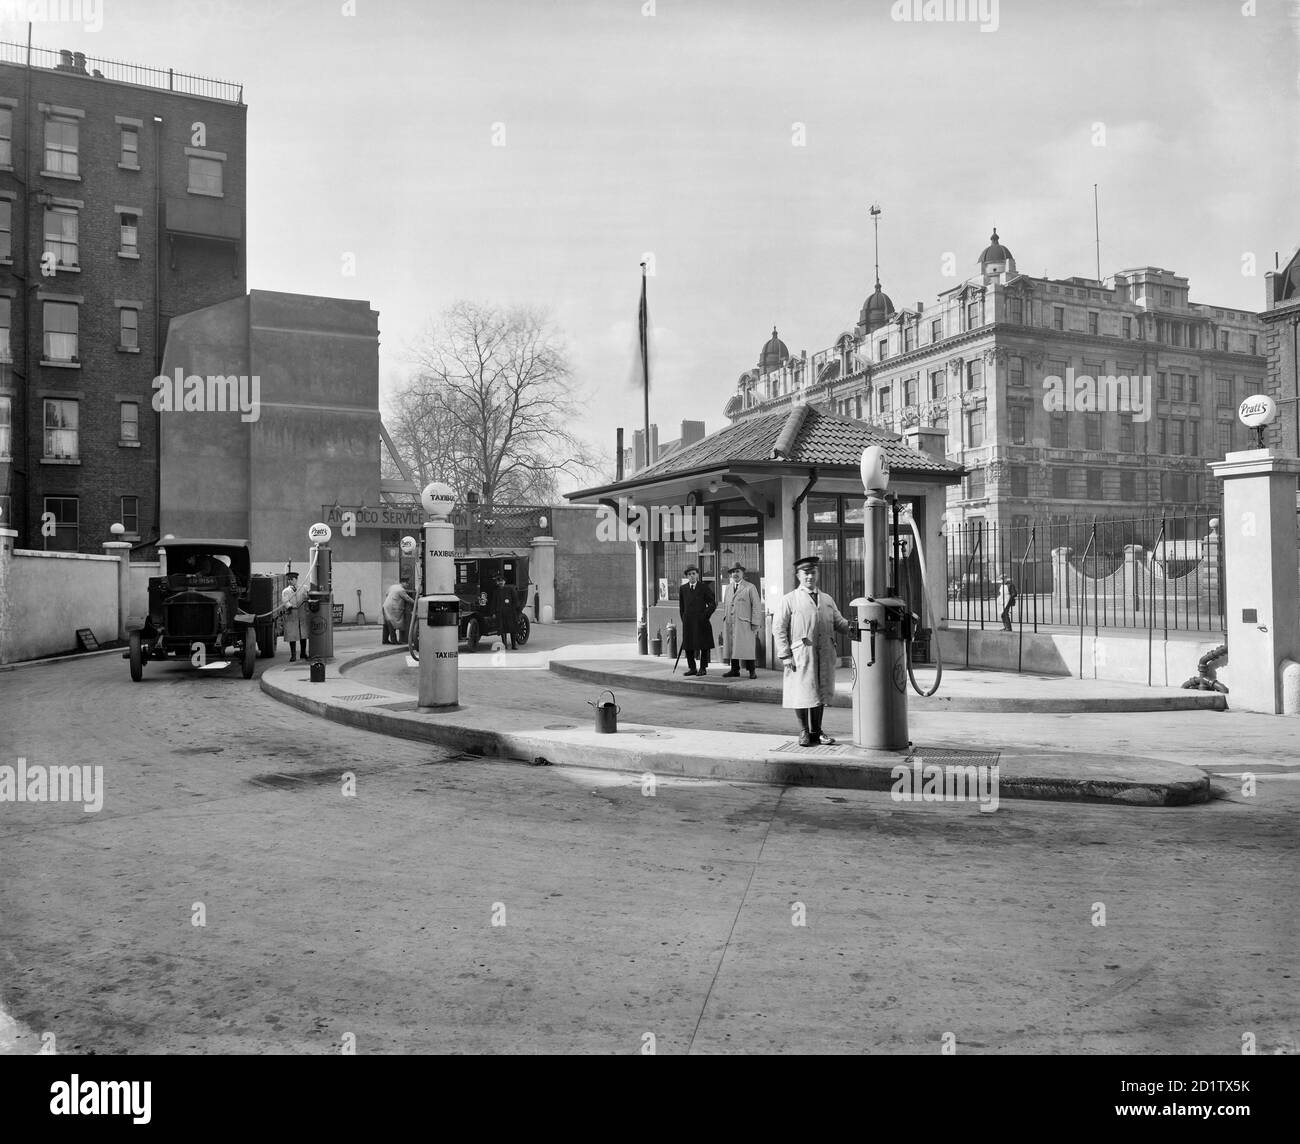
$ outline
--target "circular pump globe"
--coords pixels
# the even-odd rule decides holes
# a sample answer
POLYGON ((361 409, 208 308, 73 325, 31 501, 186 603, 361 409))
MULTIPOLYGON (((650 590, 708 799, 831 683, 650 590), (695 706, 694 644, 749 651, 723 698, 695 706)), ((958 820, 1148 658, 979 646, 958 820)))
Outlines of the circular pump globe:
POLYGON ((122 536, 125 532, 124 524, 119 523, 113 523, 110 527, 110 533, 116 537, 122 536))
POLYGON ((421 502, 427 513, 436 519, 445 519, 450 516, 455 504, 455 494, 451 486, 441 482, 431 482, 421 491, 421 502))
POLYGON ((405 556, 413 556, 416 552, 418 547, 416 537, 408 535, 402 537, 400 543, 400 551, 405 556))

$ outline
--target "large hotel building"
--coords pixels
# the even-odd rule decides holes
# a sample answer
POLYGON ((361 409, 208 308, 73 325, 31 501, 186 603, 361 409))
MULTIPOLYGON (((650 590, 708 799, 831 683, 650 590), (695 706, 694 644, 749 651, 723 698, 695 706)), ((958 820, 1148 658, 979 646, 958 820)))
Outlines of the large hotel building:
POLYGON ((159 487, 158 417, 151 403, 171 317, 245 294, 245 189, 246 113, 240 85, 61 52, 0 43, 0 526, 18 530, 17 547, 98 553, 114 522, 124 525, 126 539, 144 546, 158 537, 159 487))
POLYGON ((1017 272, 1014 258, 995 231, 978 260, 979 274, 941 293, 933 305, 897 310, 877 281, 854 326, 817 354, 792 356, 774 328, 755 368, 743 373, 723 412, 734 421, 801 399, 897 432, 917 424, 945 432, 947 457, 968 469, 967 479, 949 491, 949 520, 1018 526, 1048 517, 1212 511, 1220 495, 1206 465, 1250 444, 1235 411, 1243 397, 1263 390, 1265 374, 1265 324, 1252 312, 1190 300, 1188 278, 1151 266, 1119 271, 1111 279, 1034 277, 1017 272), (1100 403, 1091 408, 1087 378, 1135 379, 1099 385, 1100 403))

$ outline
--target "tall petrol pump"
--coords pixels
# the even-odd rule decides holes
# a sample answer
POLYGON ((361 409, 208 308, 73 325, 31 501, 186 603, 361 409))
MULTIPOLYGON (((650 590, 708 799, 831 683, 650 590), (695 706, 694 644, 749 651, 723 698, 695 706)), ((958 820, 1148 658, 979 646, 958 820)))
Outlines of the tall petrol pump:
POLYGON ((332 560, 329 544, 333 532, 326 523, 318 522, 309 529, 309 538, 312 542, 310 588, 307 595, 307 607, 309 615, 308 656, 313 663, 333 658, 332 560))
POLYGON ((449 485, 432 481, 421 493, 422 504, 431 518, 423 526, 423 594, 418 599, 412 622, 421 624, 418 707, 453 707, 458 705, 459 600, 455 592, 455 540, 454 525, 450 518, 454 505, 454 493, 449 485))
POLYGON ((853 742, 860 747, 878 750, 905 750, 910 744, 907 719, 908 649, 916 620, 890 580, 888 548, 890 537, 885 494, 890 478, 889 465, 882 446, 870 446, 863 451, 860 468, 865 494, 864 596, 850 602, 857 611, 857 630, 853 635, 852 655, 854 668, 853 715, 853 742))

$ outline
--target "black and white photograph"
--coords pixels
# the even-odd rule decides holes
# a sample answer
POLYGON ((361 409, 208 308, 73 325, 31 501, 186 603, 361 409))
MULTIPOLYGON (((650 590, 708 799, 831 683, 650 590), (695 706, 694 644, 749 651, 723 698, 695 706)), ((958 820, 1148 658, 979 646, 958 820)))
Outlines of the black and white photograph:
POLYGON ((1300 2, 1273 0, 0 0, 0 1054, 12 1065, 18 1124, 176 1128, 207 1077, 273 1086, 260 1057, 290 1062, 295 1085, 335 1083, 323 1058, 346 1057, 370 1080, 429 1076, 423 1057, 866 1056, 886 1087, 914 1083, 919 1056, 991 1085, 1020 1057, 1044 1079, 1007 1112, 1009 1124, 1252 1121, 1277 1094, 1275 1058, 1300 1054, 1300 211, 1300 2))

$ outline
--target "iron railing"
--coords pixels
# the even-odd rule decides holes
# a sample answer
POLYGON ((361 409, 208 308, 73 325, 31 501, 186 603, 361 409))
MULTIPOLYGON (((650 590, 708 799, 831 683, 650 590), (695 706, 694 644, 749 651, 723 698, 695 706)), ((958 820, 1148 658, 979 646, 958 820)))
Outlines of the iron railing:
POLYGON ((0 40, 0 63, 47 69, 184 94, 234 104, 242 104, 242 84, 182 73, 170 68, 164 69, 95 57, 68 51, 34 47, 0 40))
POLYGON ((1205 512, 1171 512, 1167 514, 1124 518, 1050 518, 1012 527, 979 521, 950 525, 947 534, 947 616, 950 622, 982 627, 1001 626, 999 596, 1001 576, 1009 576, 1018 596, 1013 621, 1035 632, 1044 626, 1086 629, 1117 628, 1219 632, 1225 630, 1222 551, 1218 516, 1205 512))

